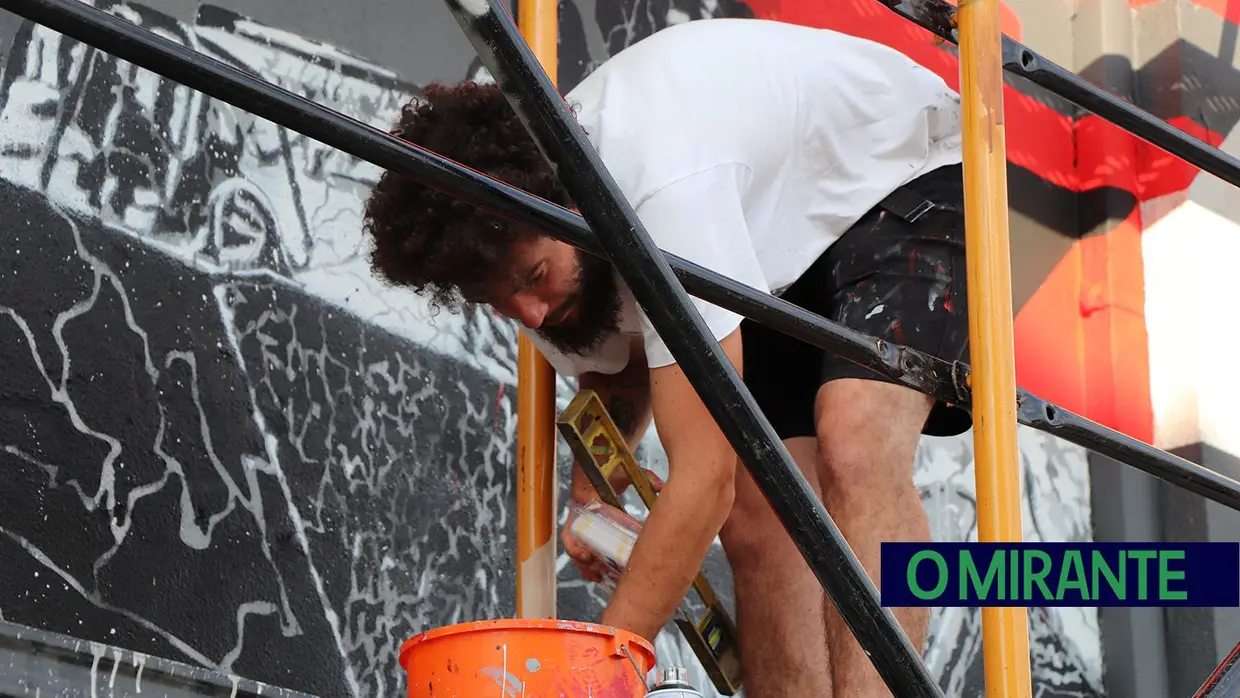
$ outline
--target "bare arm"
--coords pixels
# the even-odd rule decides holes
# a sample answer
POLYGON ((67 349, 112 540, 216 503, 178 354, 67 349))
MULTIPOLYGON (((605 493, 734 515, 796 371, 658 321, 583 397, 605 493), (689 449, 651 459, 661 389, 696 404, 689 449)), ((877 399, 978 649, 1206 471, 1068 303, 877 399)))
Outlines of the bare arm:
MULTIPOLYGON (((677 364, 650 370, 652 412, 669 462, 669 477, 654 508, 645 523, 616 590, 600 622, 628 629, 652 641, 683 599, 731 509, 734 494, 735 452, 677 364)), ((742 365, 740 330, 736 330, 721 342, 721 347, 739 371, 742 365)))

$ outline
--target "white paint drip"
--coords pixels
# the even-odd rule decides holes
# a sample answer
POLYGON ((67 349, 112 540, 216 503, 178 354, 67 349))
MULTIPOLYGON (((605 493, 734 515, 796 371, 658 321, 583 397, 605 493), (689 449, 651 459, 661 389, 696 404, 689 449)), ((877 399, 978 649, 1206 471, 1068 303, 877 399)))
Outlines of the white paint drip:
POLYGON ((123 654, 122 656, 121 649, 115 648, 113 650, 113 667, 109 677, 109 695, 115 695, 115 682, 123 654))
POLYGON ((90 672, 91 694, 91 698, 97 698, 98 669, 99 663, 105 651, 105 647, 91 641, 90 646, 93 660, 90 672))
POLYGON ((474 17, 482 17, 492 10, 490 4, 487 0, 458 0, 459 5, 467 12, 474 17))
POLYGON ((865 319, 869 319, 875 315, 881 312, 885 309, 885 304, 880 304, 873 308, 865 317, 865 319))
POLYGON ((146 656, 135 653, 133 660, 136 668, 135 685, 135 692, 140 694, 142 690, 141 687, 142 674, 145 667, 146 660, 146 656))

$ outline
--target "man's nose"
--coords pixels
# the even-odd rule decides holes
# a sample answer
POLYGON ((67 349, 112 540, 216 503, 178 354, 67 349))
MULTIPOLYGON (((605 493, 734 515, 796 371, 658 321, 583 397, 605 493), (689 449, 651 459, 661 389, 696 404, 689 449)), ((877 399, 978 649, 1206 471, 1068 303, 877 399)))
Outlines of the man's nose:
POLYGON ((529 329, 538 329, 545 321, 550 308, 548 304, 532 294, 518 293, 512 297, 511 302, 512 316, 529 329))

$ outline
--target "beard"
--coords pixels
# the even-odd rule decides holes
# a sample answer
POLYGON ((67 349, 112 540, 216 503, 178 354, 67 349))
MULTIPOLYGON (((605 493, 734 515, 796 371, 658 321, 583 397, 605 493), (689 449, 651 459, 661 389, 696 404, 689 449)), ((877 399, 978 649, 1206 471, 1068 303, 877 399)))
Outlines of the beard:
POLYGON ((576 271, 573 285, 579 290, 569 302, 575 305, 575 313, 572 319, 553 326, 545 326, 532 331, 561 351, 571 354, 584 354, 594 349, 608 336, 618 330, 621 302, 612 266, 609 261, 595 256, 578 249, 576 253, 576 271))

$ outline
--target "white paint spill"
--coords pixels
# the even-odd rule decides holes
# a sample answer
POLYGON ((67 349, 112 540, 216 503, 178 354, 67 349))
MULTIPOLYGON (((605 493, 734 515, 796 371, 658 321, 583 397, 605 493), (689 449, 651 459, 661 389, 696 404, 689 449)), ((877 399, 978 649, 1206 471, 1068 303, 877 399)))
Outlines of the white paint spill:
POLYGON ((880 304, 872 309, 865 317, 865 319, 869 319, 875 315, 881 312, 885 309, 885 304, 880 304))

